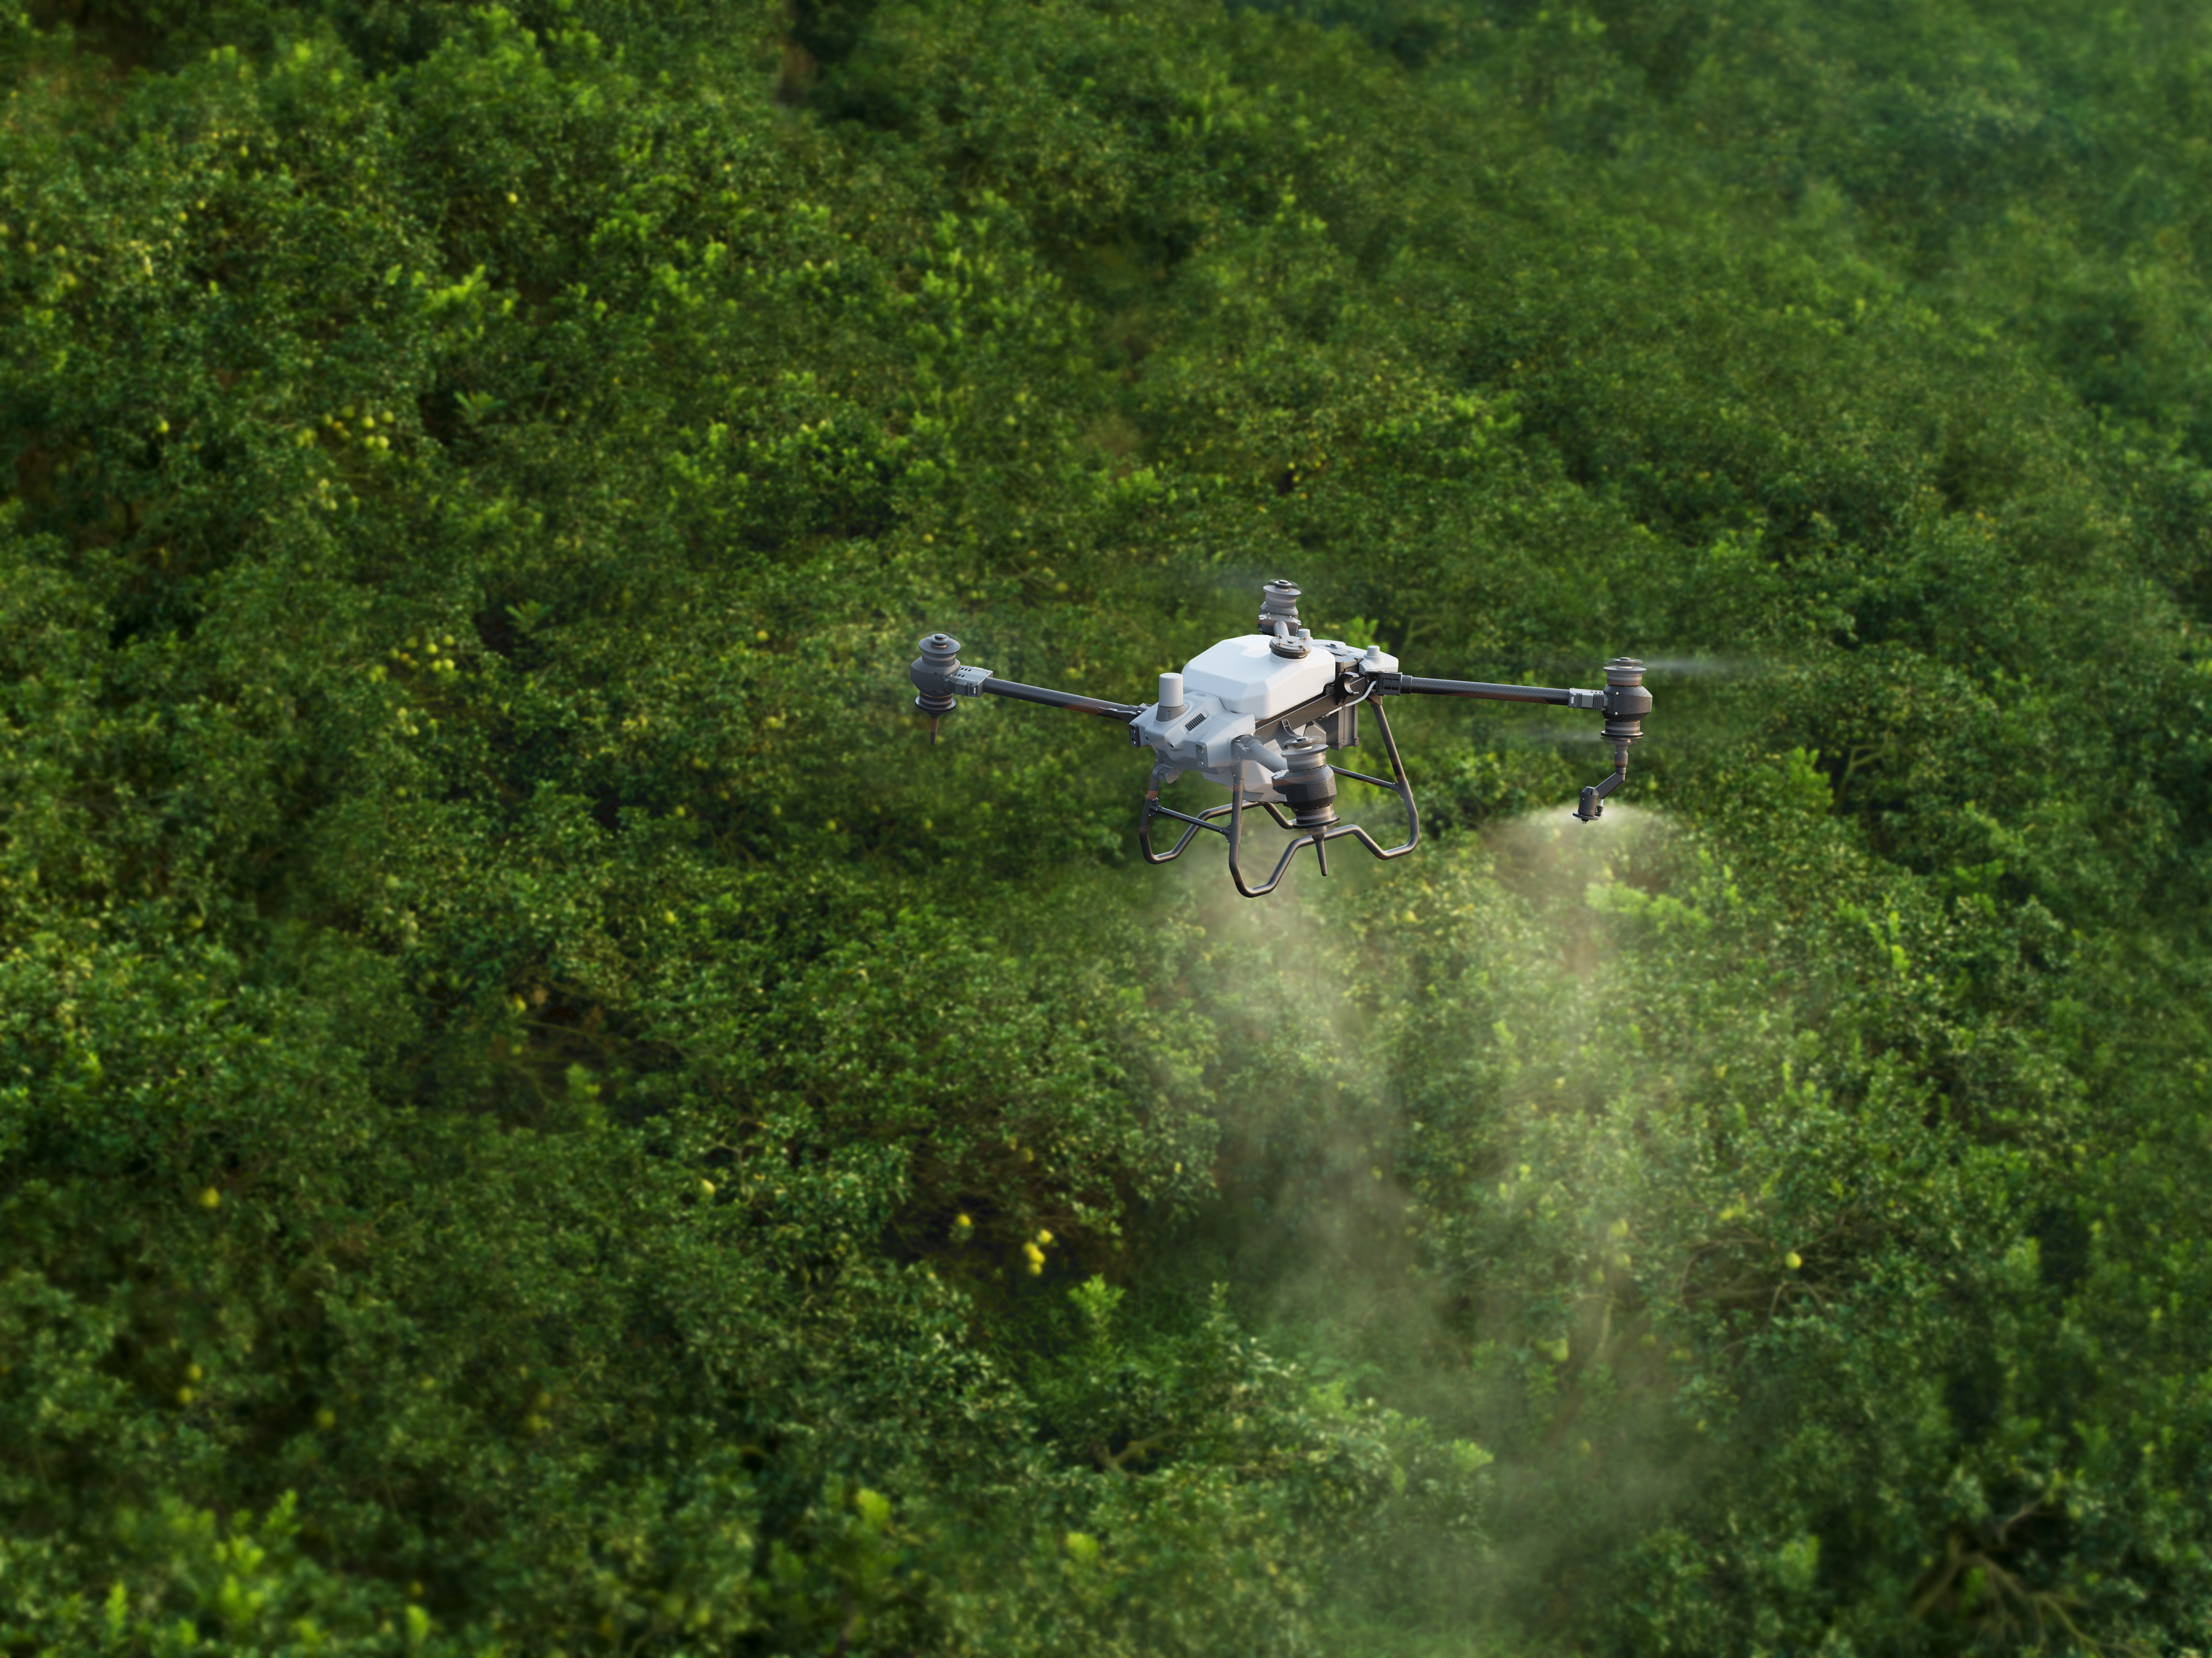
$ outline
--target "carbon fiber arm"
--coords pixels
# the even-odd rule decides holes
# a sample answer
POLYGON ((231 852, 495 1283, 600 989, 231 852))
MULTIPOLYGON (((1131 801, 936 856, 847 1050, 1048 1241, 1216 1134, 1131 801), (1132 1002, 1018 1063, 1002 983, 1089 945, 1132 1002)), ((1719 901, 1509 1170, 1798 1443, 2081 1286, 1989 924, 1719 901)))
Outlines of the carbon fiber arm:
POLYGON ((1424 694, 1497 701, 1548 704, 1595 709, 1603 707, 1604 693, 1594 690, 1547 688, 1425 677, 1395 673, 1376 676, 1378 695, 1424 694))
POLYGON ((1000 679, 988 669, 961 665, 957 658, 958 641, 939 632, 923 638, 920 655, 910 666, 910 677, 917 690, 914 707, 930 718, 932 741, 936 738, 939 720, 956 707, 957 696, 988 693, 1113 719, 1124 725, 1144 711, 1142 705, 1130 705, 1000 679))

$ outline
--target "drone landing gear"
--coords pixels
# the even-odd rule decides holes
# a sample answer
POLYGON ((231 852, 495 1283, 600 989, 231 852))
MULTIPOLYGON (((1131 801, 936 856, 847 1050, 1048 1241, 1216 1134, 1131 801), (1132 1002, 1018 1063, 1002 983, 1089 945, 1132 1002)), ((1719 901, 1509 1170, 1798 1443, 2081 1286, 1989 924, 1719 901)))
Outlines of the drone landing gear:
POLYGON ((1395 795, 1406 810, 1407 836, 1403 843, 1386 849, 1360 824, 1330 822, 1303 824, 1284 814, 1274 802, 1258 803, 1277 823, 1299 835, 1282 853, 1267 882, 1255 887, 1248 883, 1241 869, 1242 824, 1244 808, 1243 768, 1239 765, 1230 802, 1188 815, 1159 805, 1158 781, 1148 790, 1139 829, 1140 847, 1148 864, 1162 864, 1178 857, 1201 829, 1223 835, 1229 843, 1229 870, 1238 893, 1250 899, 1268 895, 1278 886, 1301 847, 1313 846, 1323 876, 1328 875, 1326 844, 1332 840, 1350 835, 1379 859, 1396 859, 1413 850, 1420 839, 1418 811, 1385 714, 1378 703, 1374 708, 1392 775, 1389 780, 1330 765, 1328 772, 1379 787, 1395 795), (1153 851, 1150 827, 1155 817, 1171 818, 1187 826, 1172 848, 1162 853, 1153 851), (1226 824, 1213 821, 1226 817, 1226 824))

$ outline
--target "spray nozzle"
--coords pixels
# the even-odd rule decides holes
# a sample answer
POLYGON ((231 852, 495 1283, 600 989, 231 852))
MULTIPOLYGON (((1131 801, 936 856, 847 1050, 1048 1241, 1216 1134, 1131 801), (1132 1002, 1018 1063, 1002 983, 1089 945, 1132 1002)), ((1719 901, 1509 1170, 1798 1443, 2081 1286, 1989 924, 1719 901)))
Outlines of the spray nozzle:
POLYGON ((1586 823, 1601 816, 1604 799, 1620 787, 1626 777, 1628 747, 1642 735, 1641 720, 1653 708, 1653 698, 1643 684, 1644 663, 1636 659, 1620 656, 1606 665, 1606 686, 1601 706, 1606 717, 1602 738, 1614 747, 1614 769, 1600 784, 1583 787, 1574 817, 1586 823))

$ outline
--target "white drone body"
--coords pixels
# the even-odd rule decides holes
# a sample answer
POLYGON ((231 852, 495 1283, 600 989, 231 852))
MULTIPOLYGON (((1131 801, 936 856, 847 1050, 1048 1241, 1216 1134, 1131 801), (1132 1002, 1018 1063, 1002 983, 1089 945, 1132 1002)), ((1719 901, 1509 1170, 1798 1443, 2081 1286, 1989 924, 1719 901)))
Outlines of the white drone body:
MULTIPOLYGON (((1398 659, 1371 646, 1364 650, 1335 640, 1315 640, 1302 628, 1294 637, 1310 647, 1304 657, 1286 658, 1274 652, 1275 638, 1259 633, 1221 641, 1190 660, 1181 672, 1159 675, 1158 701, 1130 723, 1134 744, 1153 749, 1163 783, 1189 771, 1225 787, 1242 780, 1248 805, 1281 800, 1272 782, 1288 768, 1282 750, 1285 733, 1262 739, 1255 733, 1291 710, 1322 698, 1340 673, 1350 669, 1369 677, 1397 671, 1398 659)), ((1286 734, 1290 740, 1316 740, 1317 727, 1302 726, 1286 734)))
POLYGON ((1105 716, 1126 726, 1132 746, 1151 748, 1156 760, 1138 835, 1146 860, 1160 864, 1178 856, 1200 829, 1220 833, 1228 840, 1231 879, 1245 896, 1262 896, 1279 884, 1298 848, 1310 843, 1326 875, 1328 841, 1350 835, 1379 859, 1402 857, 1419 843, 1419 818, 1380 698, 1416 693, 1553 704, 1602 712, 1615 762, 1611 776, 1583 790, 1576 817, 1587 823, 1601 815, 1603 799, 1625 781, 1627 753, 1652 705, 1636 659, 1619 657, 1606 665, 1604 689, 1556 689, 1414 677, 1380 647, 1316 639, 1297 619, 1297 587, 1280 580, 1266 584, 1255 633, 1223 640, 1190 659, 1181 672, 1161 673, 1158 702, 1130 705, 1002 680, 990 670, 959 663, 958 641, 942 633, 927 636, 911 671, 917 708, 930 717, 933 742, 939 719, 956 707, 957 696, 988 693, 1105 716), (1406 814, 1403 843, 1386 849, 1359 823, 1340 822, 1335 809, 1339 776, 1369 784, 1395 796, 1406 814), (1254 805, 1296 836, 1266 883, 1249 884, 1240 863, 1243 811, 1254 805), (1358 746, 1360 707, 1371 708, 1392 774, 1376 777, 1329 762, 1330 753, 1358 746), (1230 801, 1192 814, 1160 805, 1161 788, 1193 772, 1231 791, 1230 801), (1165 853, 1153 851, 1150 826, 1163 817, 1186 825, 1177 843, 1165 853))

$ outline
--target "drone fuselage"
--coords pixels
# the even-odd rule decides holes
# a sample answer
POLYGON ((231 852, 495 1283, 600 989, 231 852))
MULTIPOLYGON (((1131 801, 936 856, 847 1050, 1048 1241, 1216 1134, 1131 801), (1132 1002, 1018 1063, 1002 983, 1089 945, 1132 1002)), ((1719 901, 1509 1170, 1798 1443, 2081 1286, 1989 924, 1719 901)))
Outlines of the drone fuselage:
POLYGON ((1133 744, 1154 750, 1160 782, 1191 771, 1224 786, 1232 786, 1241 772, 1248 801, 1257 804, 1280 799, 1273 781, 1288 768, 1285 744, 1321 742, 1332 750, 1357 743, 1356 703, 1363 695, 1345 683, 1352 674, 1395 671, 1397 660, 1377 651, 1300 635, 1303 655, 1284 655, 1271 635, 1255 634, 1222 640, 1188 661, 1180 675, 1163 675, 1163 695, 1180 691, 1180 702, 1149 705, 1130 725, 1133 744))

